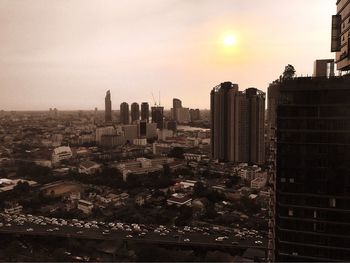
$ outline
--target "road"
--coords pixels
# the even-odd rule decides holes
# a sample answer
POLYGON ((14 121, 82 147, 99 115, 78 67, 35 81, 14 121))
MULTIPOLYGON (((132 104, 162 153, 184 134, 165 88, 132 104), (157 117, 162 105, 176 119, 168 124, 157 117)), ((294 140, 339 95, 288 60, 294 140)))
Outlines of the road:
POLYGON ((31 235, 40 236, 67 237, 87 239, 108 240, 123 240, 146 243, 167 244, 171 244, 183 246, 192 246, 199 247, 197 246, 210 247, 242 248, 254 248, 267 249, 267 240, 259 238, 247 238, 241 241, 238 237, 230 236, 227 240, 219 241, 214 240, 221 235, 203 235, 203 233, 191 232, 180 234, 172 231, 165 235, 160 235, 160 233, 149 232, 142 237, 139 237, 135 231, 132 232, 123 230, 114 230, 105 235, 101 229, 95 229, 91 228, 89 229, 66 226, 60 226, 58 231, 47 232, 48 229, 52 229, 53 226, 47 225, 39 225, 31 223, 26 223, 22 225, 17 225, 5 226, 0 227, 0 233, 5 234, 10 234, 31 235), (261 244, 256 244, 257 239, 263 243, 261 244), (127 237, 128 235, 132 235, 132 237, 127 237), (31 227, 32 231, 28 231, 31 227))

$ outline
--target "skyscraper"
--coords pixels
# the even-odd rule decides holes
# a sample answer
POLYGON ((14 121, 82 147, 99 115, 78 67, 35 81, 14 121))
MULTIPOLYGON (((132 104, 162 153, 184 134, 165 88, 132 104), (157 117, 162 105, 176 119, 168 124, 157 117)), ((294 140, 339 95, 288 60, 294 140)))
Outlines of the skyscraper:
POLYGON ((211 95, 211 144, 212 158, 222 161, 243 162, 250 162, 259 164, 263 164, 265 160, 264 131, 265 93, 254 88, 250 88, 243 92, 238 91, 238 85, 230 82, 225 82, 213 88, 211 95))
POLYGON ((112 120, 112 114, 111 97, 110 91, 109 89, 106 93, 105 100, 105 122, 111 122, 112 120))
POLYGON ((277 136, 275 182, 274 219, 274 255, 276 261, 333 261, 337 260, 350 261, 350 179, 349 175, 350 167, 350 76, 345 77, 331 78, 318 77, 312 78, 299 78, 282 81, 279 85, 279 93, 277 107, 277 136))
POLYGON ((337 14, 332 17, 332 32, 331 51, 336 53, 336 57, 337 69, 344 71, 350 69, 350 45, 349 41, 350 35, 349 33, 350 29, 350 22, 349 18, 350 14, 350 2, 346 0, 337 0, 337 14))
POLYGON ((158 106, 153 106, 155 107, 151 107, 152 121, 153 123, 157 123, 157 128, 159 129, 163 129, 163 117, 164 107, 158 106))
MULTIPOLYGON (((271 139, 276 142, 272 148, 275 152, 275 157, 271 163, 273 173, 272 212, 273 216, 269 225, 272 227, 270 244, 273 252, 270 257, 270 261, 350 261, 350 179, 349 175, 350 167, 350 76, 336 77, 322 73, 320 78, 317 73, 313 78, 298 78, 276 81, 269 87, 269 101, 269 127, 272 127, 271 139)), ((348 57, 348 17, 350 13, 349 2, 344 0, 337 0, 338 14, 332 19, 332 51, 336 51, 337 68, 341 70, 348 70, 350 63, 348 57)))
POLYGON ((135 120, 136 121, 140 119, 140 108, 138 103, 135 102, 131 104, 131 121, 133 124, 135 120))
POLYGON ((146 102, 142 102, 141 107, 141 120, 147 120, 145 121, 149 122, 149 104, 146 102))
POLYGON ((129 107, 128 103, 124 102, 120 104, 120 122, 123 124, 129 124, 129 107))

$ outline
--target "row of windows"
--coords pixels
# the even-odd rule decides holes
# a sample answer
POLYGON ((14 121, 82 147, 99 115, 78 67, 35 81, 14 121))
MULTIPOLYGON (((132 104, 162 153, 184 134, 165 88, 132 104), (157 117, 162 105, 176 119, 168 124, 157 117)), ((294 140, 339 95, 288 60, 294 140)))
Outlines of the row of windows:
MULTIPOLYGON (((302 86, 309 84, 310 89, 301 90, 285 91, 281 90, 279 99, 281 103, 290 104, 308 104, 312 105, 327 104, 349 104, 350 100, 350 89, 348 89, 349 83, 348 79, 339 79, 339 81, 332 80, 326 81, 322 81, 318 82, 314 80, 310 79, 310 83, 306 83, 302 86), (341 90, 336 88, 342 86, 346 89, 341 90), (327 89, 323 89, 321 88, 327 86, 327 89), (312 89, 313 86, 316 89, 312 89)), ((284 108, 284 105, 279 106, 284 108)))
POLYGON ((350 133, 322 132, 307 133, 303 132, 292 132, 288 131, 290 132, 278 132, 277 137, 277 142, 286 143, 288 142, 293 143, 326 143, 339 144, 343 145, 346 144, 350 144, 350 133))
POLYGON ((278 125, 279 129, 297 129, 318 130, 339 130, 343 131, 346 130, 350 130, 350 119, 348 120, 336 119, 338 120, 331 119, 327 120, 323 119, 279 119, 278 121, 278 125))

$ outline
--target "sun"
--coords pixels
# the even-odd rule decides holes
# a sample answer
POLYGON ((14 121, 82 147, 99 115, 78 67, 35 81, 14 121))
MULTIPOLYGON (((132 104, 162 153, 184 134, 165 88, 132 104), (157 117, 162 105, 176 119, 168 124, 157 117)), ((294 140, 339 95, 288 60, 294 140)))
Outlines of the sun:
POLYGON ((225 36, 223 40, 223 44, 226 46, 234 46, 237 42, 237 40, 235 36, 231 35, 226 35, 228 36, 225 36))

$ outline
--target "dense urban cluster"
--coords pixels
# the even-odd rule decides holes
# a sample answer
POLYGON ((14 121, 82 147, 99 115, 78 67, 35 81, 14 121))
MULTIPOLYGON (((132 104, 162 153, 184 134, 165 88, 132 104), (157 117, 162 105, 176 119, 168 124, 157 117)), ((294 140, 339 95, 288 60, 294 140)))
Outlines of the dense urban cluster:
MULTIPOLYGON (((1 199, 0 208, 6 218, 14 221, 2 223, 2 229, 23 225, 23 231, 37 231, 31 224, 43 226, 54 224, 51 228, 45 227, 47 233, 55 232, 63 224, 76 228, 82 227, 84 230, 72 230, 72 233, 83 233, 86 228, 93 229, 100 229, 98 233, 106 236, 118 227, 111 222, 118 222, 124 226, 124 231, 135 230, 132 225, 147 226, 139 233, 124 234, 119 237, 138 238, 149 231, 157 233, 161 236, 168 234, 157 227, 162 226, 171 230, 170 236, 176 236, 187 229, 201 232, 201 237, 208 235, 211 242, 236 244, 248 238, 251 246, 259 246, 262 241, 267 239, 269 193, 267 188, 268 174, 265 167, 246 163, 222 163, 211 160, 210 147, 210 129, 192 126, 206 127, 209 115, 203 110, 200 122, 175 125, 175 129, 157 128, 156 123, 149 121, 135 120, 129 124, 123 124, 119 121, 106 121, 104 112, 96 111, 62 112, 55 109, 47 112, 2 112, 1 116, 0 195, 1 199), (53 217, 63 221, 51 221, 53 217)), ((171 110, 164 118, 164 123, 171 122, 179 123, 171 110)), ((192 238, 183 236, 182 243, 192 238)), ((175 98, 174 104, 179 103, 175 98)))

